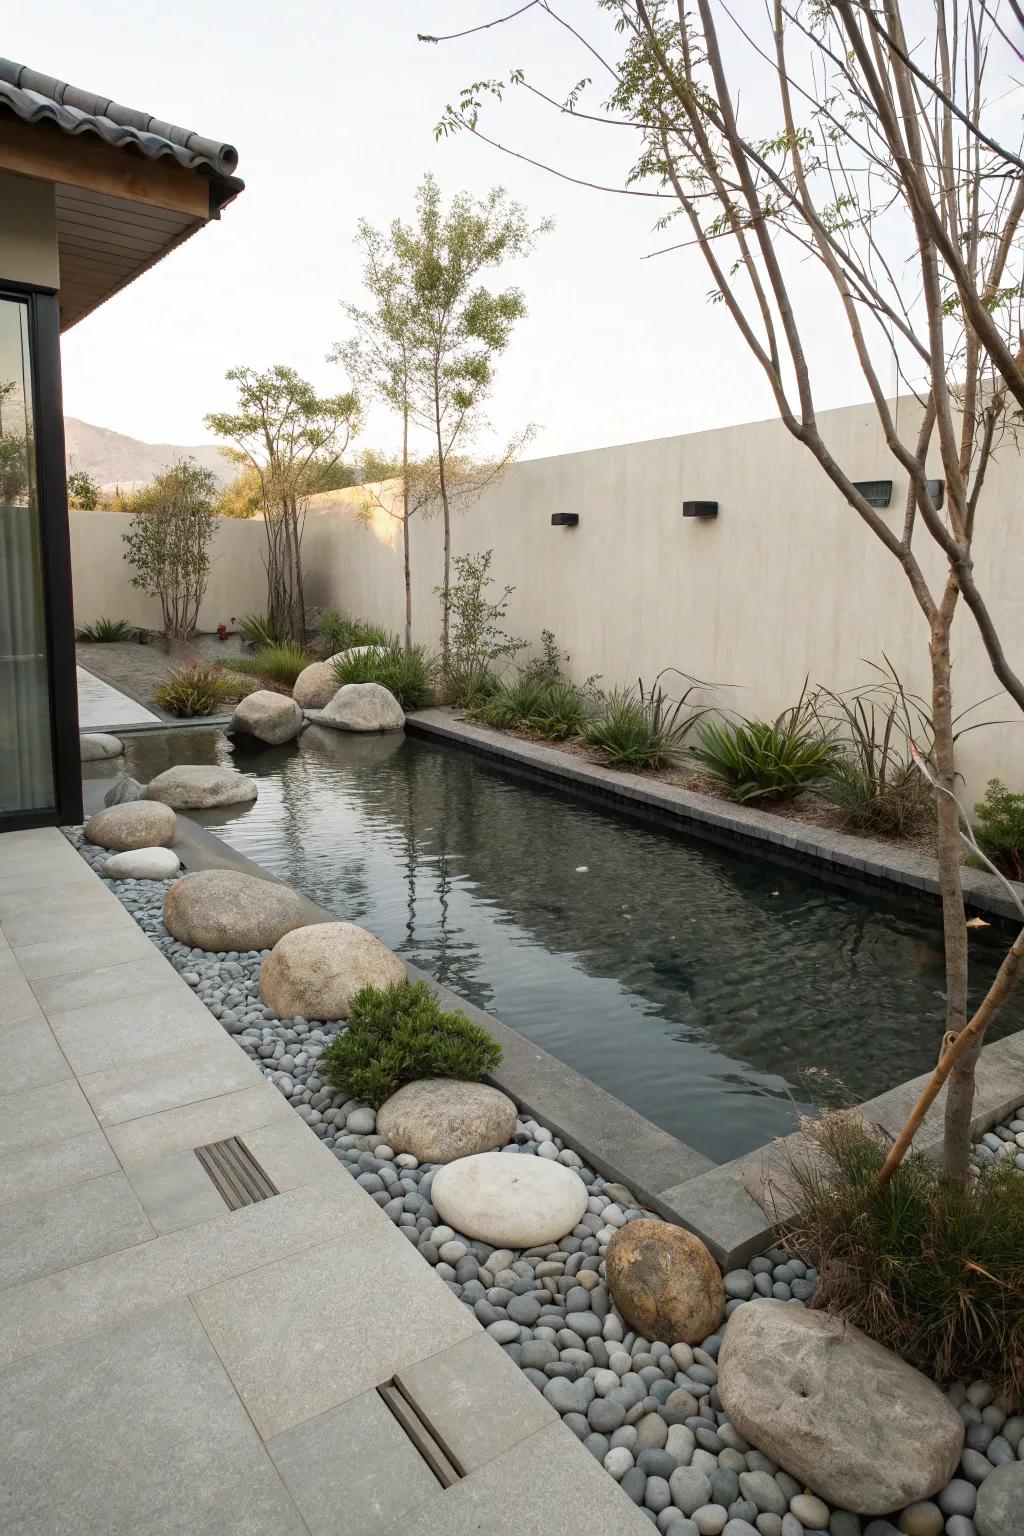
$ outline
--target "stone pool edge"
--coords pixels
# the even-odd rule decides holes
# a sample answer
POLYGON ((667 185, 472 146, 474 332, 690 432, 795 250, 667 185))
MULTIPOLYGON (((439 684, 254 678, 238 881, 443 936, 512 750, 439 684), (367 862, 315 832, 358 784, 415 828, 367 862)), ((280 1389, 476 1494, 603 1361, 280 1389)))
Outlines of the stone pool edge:
MULTIPOLYGON (((549 783, 560 783, 587 795, 665 819, 719 844, 757 846, 772 856, 793 863, 810 863, 847 881, 866 882, 937 900, 940 894, 936 859, 931 855, 899 845, 788 820, 754 808, 732 804, 698 792, 588 762, 557 749, 470 723, 450 708, 435 707, 407 715, 406 731, 419 738, 452 744, 488 758, 516 772, 549 783)), ((967 909, 1020 925, 1019 913, 997 879, 986 871, 964 865, 961 876, 967 909)))
MULTIPOLYGON (((447 1008, 457 1008, 496 1038, 503 1050, 502 1067, 487 1079, 513 1099, 522 1112, 547 1127, 575 1150, 605 1179, 625 1184, 651 1210, 701 1237, 725 1272, 739 1266, 774 1241, 774 1225, 748 1191, 748 1184, 771 1174, 802 1142, 799 1132, 730 1162, 717 1166, 496 1018, 462 998, 417 968, 405 965, 411 978, 426 981, 447 1008)), ((1023 1031, 983 1047, 979 1060, 972 1130, 975 1138, 1004 1119, 1024 1097, 1024 1035, 1023 1031)), ((277 877, 180 812, 174 847, 186 871, 207 868, 233 869, 284 884, 277 877)), ((927 1077, 925 1073, 859 1106, 863 1115, 893 1136, 899 1130, 927 1077)), ((925 1119, 914 1145, 931 1155, 942 1146, 941 1099, 925 1119)), ((338 921, 337 917, 298 890, 310 922, 338 921)))

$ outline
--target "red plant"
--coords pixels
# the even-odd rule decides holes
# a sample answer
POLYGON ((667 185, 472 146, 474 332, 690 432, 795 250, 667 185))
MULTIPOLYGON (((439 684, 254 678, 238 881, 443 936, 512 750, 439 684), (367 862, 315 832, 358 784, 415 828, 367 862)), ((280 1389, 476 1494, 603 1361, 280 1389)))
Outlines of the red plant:
POLYGON ((220 622, 217 627, 217 636, 220 641, 223 642, 228 638, 228 629, 226 625, 220 622))

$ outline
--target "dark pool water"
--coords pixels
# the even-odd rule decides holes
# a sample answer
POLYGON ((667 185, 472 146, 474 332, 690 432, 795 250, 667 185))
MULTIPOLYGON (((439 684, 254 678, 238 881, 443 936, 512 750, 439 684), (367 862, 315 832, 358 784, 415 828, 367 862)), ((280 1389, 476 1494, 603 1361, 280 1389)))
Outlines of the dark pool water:
MULTIPOLYGON (((402 736, 359 738, 311 728, 291 747, 236 754, 235 764, 259 779, 259 798, 251 808, 201 813, 198 819, 236 848, 342 917, 367 927, 401 955, 500 1018, 707 1156, 722 1162, 789 1131, 823 1068, 857 1101, 874 1095, 932 1066, 945 1019, 938 918, 875 893, 863 895, 749 852, 720 849, 511 775, 474 756, 402 736)), ((144 781, 174 761, 227 761, 232 751, 221 733, 189 731, 131 738, 129 771, 144 781)), ((975 988, 980 991, 999 963, 998 936, 973 934, 975 988)), ((1020 1003, 1002 1019, 1002 1033, 1023 1026, 1020 1003)))

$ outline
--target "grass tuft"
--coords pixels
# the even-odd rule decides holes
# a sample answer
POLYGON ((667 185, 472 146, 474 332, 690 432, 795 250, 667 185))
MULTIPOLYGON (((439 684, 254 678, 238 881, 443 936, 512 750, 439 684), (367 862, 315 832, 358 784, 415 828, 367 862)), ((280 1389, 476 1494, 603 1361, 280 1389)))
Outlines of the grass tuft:
POLYGON ((421 645, 414 646, 408 651, 396 640, 358 655, 345 657, 334 665, 334 675, 339 687, 351 683, 375 682, 388 689, 398 701, 404 711, 420 710, 433 702, 434 690, 435 662, 421 645))
POLYGON ((396 637, 384 627, 358 618, 351 618, 335 608, 325 608, 317 617, 314 628, 314 643, 318 654, 325 659, 341 651, 363 645, 390 646, 396 637))
POLYGON ((177 717, 190 718, 216 714, 227 704, 236 701, 257 686, 242 678, 233 678, 218 667, 197 661, 193 661, 168 673, 154 689, 154 698, 160 707, 177 717))
POLYGON ((232 658, 230 663, 232 670, 259 677, 270 678, 277 682, 292 686, 301 672, 316 659, 312 653, 290 641, 259 648, 250 656, 232 658))
POLYGON ((97 620, 80 628, 78 632, 78 640, 89 643, 111 643, 134 640, 138 632, 127 620, 102 617, 97 620))

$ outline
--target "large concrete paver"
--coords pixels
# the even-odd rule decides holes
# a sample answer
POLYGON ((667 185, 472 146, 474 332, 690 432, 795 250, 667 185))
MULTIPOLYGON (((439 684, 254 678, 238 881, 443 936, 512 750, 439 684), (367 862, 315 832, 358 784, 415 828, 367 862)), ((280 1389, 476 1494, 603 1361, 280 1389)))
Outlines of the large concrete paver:
POLYGON ((99 1176, 90 1181, 0 1207, 0 1290, 147 1241, 155 1234, 125 1174, 120 1170, 99 1176))
POLYGON ((237 1136, 296 1115, 283 1096, 265 1080, 261 1079, 244 1088, 112 1125, 106 1128, 110 1143, 125 1168, 232 1136, 237 1136))
MULTIPOLYGON (((73 1077, 73 1073, 43 1014, 40 1010, 37 1017, 28 1015, 13 1023, 0 1023, 0 1059, 3 1063, 0 1079, 0 1101, 5 1096, 73 1077)), ((7 979, 0 976, 0 993, 7 979)), ((0 1011, 0 1022, 4 1016, 0 1011)))
POLYGON ((41 1196, 118 1170, 119 1163, 103 1132, 97 1128, 63 1140, 30 1147, 0 1157, 0 1205, 41 1196))
POLYGON ((182 996, 180 989, 165 978, 159 983, 150 986, 141 997, 124 997, 49 1014, 50 1026, 71 1065, 79 1075, 113 1071, 122 1066, 177 1050, 209 1044, 208 1013, 201 1001, 182 996))
POLYGON ((252 1081, 252 1065, 230 1037, 220 1029, 202 1046, 164 1053, 106 1071, 87 1074, 79 1080, 101 1125, 111 1125, 246 1088, 252 1081))
POLYGON ((6 1097, 0 1117, 0 1155, 77 1135, 96 1128, 97 1121, 77 1081, 67 1080, 6 1097))
POLYGON ((48 1015, 124 999, 139 1001, 147 998, 154 988, 168 985, 168 964, 151 944, 149 952, 134 959, 81 972, 38 978, 32 981, 31 988, 39 1004, 48 1015))
POLYGON ((126 1326, 78 1340, 28 1359, 0 1374, 0 1524, 6 1536, 264 1536, 302 1536, 306 1528, 240 1404, 187 1299, 142 1315, 126 1326))

